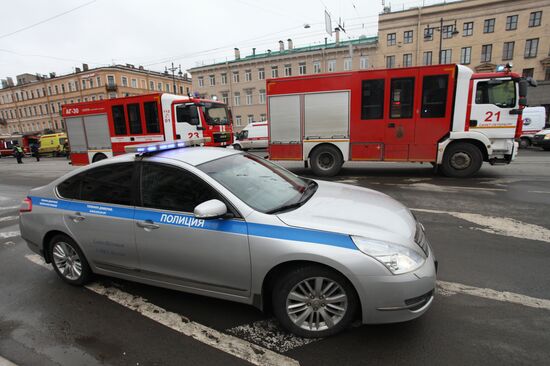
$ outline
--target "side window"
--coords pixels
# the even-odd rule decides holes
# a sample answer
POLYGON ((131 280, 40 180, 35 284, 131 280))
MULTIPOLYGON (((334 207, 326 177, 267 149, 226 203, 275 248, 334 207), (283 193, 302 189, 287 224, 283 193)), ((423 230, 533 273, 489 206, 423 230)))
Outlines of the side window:
POLYGON ((158 107, 156 102, 144 102, 144 109, 147 133, 159 133, 160 131, 159 121, 158 114, 158 107))
POLYGON ((62 198, 73 199, 79 200, 81 193, 81 184, 83 177, 85 173, 81 173, 71 177, 67 179, 61 183, 57 186, 57 192, 62 198))
POLYGON ((192 125, 199 125, 200 121, 199 120, 197 107, 193 105, 192 106, 178 105, 176 108, 176 119, 178 123, 188 123, 192 125))
POLYGON ((384 95, 384 79, 378 79, 376 80, 364 80, 362 83, 362 102, 361 119, 365 120, 376 119, 383 119, 384 95))
POLYGON ((114 130, 116 135, 123 135, 127 134, 126 122, 124 112, 124 108, 122 105, 112 106, 112 112, 114 124, 114 130))
POLYGON ((129 123, 130 133, 133 134, 141 134, 142 132, 142 128, 140 112, 139 104, 128 104, 127 106, 127 110, 129 123))
POLYGON ((516 103, 516 99, 515 82, 512 80, 492 80, 488 81, 481 81, 477 83, 475 104, 492 104, 502 108, 514 108, 516 103))
POLYGON ((446 109, 447 90, 448 82, 448 75, 438 75, 434 76, 425 76, 423 80, 422 99, 421 117, 426 118, 438 118, 445 117, 446 109))
POLYGON ((414 87, 414 78, 403 78, 399 79, 391 79, 391 90, 390 101, 391 105, 390 114, 390 118, 411 118, 413 113, 414 87))
POLYGON ((220 199, 219 195, 207 184, 193 175, 181 169, 165 165, 144 163, 142 168, 141 183, 141 189, 142 205, 146 207, 166 210, 188 212, 193 212, 195 207, 201 203, 213 199, 220 199))
POLYGON ((125 205, 133 205, 132 198, 132 177, 134 169, 133 163, 123 163, 121 164, 112 164, 89 170, 84 174, 81 187, 81 199, 87 201, 125 205))

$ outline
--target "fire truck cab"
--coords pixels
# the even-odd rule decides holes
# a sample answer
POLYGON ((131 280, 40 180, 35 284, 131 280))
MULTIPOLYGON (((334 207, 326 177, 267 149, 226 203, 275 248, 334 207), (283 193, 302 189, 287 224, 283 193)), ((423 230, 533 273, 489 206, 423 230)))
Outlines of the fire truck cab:
POLYGON ((475 74, 463 65, 444 65, 322 74, 272 79, 267 81, 269 132, 269 155, 271 160, 297 160, 311 166, 315 175, 332 176, 338 173, 345 161, 389 161, 430 162, 447 176, 464 177, 474 175, 485 161, 491 163, 510 163, 516 156, 518 147, 514 139, 521 131, 521 111, 526 103, 527 82, 509 69, 503 72, 475 74))
POLYGON ((163 141, 186 140, 209 137, 208 146, 227 146, 233 143, 232 121, 226 105, 216 101, 162 93, 151 94, 63 105, 62 112, 66 125, 72 165, 84 165, 117 155, 125 153, 124 146, 148 142, 163 141))

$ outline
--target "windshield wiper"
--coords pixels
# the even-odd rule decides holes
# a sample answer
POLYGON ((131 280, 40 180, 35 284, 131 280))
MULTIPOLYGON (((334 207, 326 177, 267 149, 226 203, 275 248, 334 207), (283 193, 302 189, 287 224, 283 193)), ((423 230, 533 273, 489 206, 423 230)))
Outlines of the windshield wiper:
POLYGON ((278 212, 285 211, 290 209, 299 207, 303 205, 307 201, 304 201, 300 200, 300 201, 290 204, 283 205, 271 210, 270 210, 265 213, 269 214, 273 214, 278 212))
POLYGON ((271 210, 266 212, 267 214, 271 214, 299 207, 305 204, 313 195, 317 189, 318 185, 314 180, 310 180, 305 188, 302 193, 302 195, 299 201, 294 203, 288 204, 283 205, 271 210))

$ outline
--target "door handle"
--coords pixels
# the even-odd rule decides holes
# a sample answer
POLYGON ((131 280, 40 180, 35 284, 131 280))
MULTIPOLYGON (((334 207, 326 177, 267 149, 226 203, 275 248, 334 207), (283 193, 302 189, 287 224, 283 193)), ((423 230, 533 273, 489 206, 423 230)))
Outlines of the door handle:
POLYGON ((81 213, 79 212, 77 212, 73 215, 68 216, 76 223, 80 222, 86 219, 85 218, 85 217, 81 215, 81 213))
POLYGON ((387 127, 390 128, 395 128, 395 123, 391 122, 392 123, 388 123, 387 127))
POLYGON ((146 230, 150 230, 157 229, 161 226, 160 225, 154 224, 153 221, 149 220, 144 220, 146 221, 137 221, 136 224, 137 226, 145 229, 146 230))

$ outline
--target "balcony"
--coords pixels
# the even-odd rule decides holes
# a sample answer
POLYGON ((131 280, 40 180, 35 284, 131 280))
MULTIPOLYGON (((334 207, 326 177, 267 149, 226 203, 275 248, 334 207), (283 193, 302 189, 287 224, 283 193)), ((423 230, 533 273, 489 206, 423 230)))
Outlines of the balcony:
POLYGON ((114 83, 108 83, 104 86, 106 87, 106 91, 109 92, 116 92, 117 90, 117 85, 114 83))

